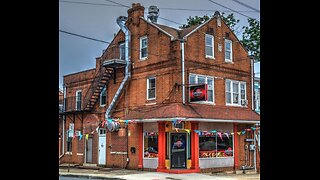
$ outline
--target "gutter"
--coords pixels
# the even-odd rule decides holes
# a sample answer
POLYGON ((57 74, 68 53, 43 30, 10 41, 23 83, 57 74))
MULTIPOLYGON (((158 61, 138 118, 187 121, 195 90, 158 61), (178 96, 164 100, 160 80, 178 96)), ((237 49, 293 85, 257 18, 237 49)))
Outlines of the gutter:
POLYGON ((116 21, 117 21, 117 23, 120 27, 123 32, 124 32, 125 36, 125 59, 126 63, 125 72, 125 76, 120 85, 117 91, 114 96, 112 101, 108 107, 107 111, 106 109, 105 118, 106 120, 110 118, 111 118, 111 112, 113 109, 115 105, 115 104, 119 97, 124 87, 131 75, 131 73, 129 69, 131 64, 129 60, 129 43, 131 38, 131 34, 129 30, 125 25, 125 21, 127 20, 127 17, 123 16, 119 16, 116 21))
POLYGON ((183 40, 180 40, 181 46, 181 59, 182 63, 181 61, 182 65, 182 100, 184 105, 185 103, 185 70, 184 55, 184 44, 185 40, 181 39, 183 40))

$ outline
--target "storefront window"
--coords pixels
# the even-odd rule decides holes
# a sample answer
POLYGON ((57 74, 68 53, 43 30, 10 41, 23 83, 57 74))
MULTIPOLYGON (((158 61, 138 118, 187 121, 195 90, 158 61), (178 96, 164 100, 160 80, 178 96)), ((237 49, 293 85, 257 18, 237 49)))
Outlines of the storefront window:
POLYGON ((158 156, 158 134, 156 133, 144 133, 144 158, 157 158, 158 156))
POLYGON ((199 157, 202 158, 225 157, 232 156, 233 156, 233 140, 232 135, 221 134, 221 136, 217 134, 211 134, 209 135, 200 135, 199 138, 199 157))

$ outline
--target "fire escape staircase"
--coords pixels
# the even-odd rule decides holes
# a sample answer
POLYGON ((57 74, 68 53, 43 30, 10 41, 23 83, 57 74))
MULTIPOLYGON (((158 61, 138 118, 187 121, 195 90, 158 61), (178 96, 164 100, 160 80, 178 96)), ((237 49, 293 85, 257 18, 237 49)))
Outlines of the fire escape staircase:
POLYGON ((98 100, 99 100, 100 94, 104 86, 112 79, 114 71, 114 68, 112 68, 105 66, 100 66, 100 68, 98 72, 96 74, 94 79, 85 96, 84 97, 84 105, 83 110, 86 111, 91 111, 98 100))

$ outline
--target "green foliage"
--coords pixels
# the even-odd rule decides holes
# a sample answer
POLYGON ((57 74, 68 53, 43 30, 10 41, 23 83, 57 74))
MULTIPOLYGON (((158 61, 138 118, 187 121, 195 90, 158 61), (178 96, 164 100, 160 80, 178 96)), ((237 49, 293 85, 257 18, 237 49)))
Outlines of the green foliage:
POLYGON ((222 13, 222 18, 228 26, 234 33, 235 31, 235 29, 234 29, 237 24, 238 24, 240 20, 238 19, 236 19, 234 18, 234 14, 232 13, 226 16, 225 17, 224 13, 222 13))
POLYGON ((198 25, 201 24, 210 19, 210 17, 206 15, 205 15, 201 17, 197 16, 193 17, 189 16, 189 18, 187 20, 187 24, 182 24, 184 25, 178 27, 181 29, 185 29, 194 25, 198 25))
POLYGON ((257 20, 250 18, 249 17, 248 22, 249 26, 243 26, 244 31, 242 37, 242 41, 241 39, 242 44, 246 47, 250 55, 252 55, 256 61, 260 61, 260 24, 257 20))

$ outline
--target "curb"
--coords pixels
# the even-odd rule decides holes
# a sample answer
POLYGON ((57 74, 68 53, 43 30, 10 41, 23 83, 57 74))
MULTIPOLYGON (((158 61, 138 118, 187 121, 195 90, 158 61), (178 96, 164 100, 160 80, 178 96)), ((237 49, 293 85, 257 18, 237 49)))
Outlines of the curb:
POLYGON ((105 177, 90 175, 74 174, 63 174, 59 173, 59 178, 60 176, 67 177, 75 177, 80 178, 95 179, 101 179, 116 180, 126 180, 121 178, 105 177))

